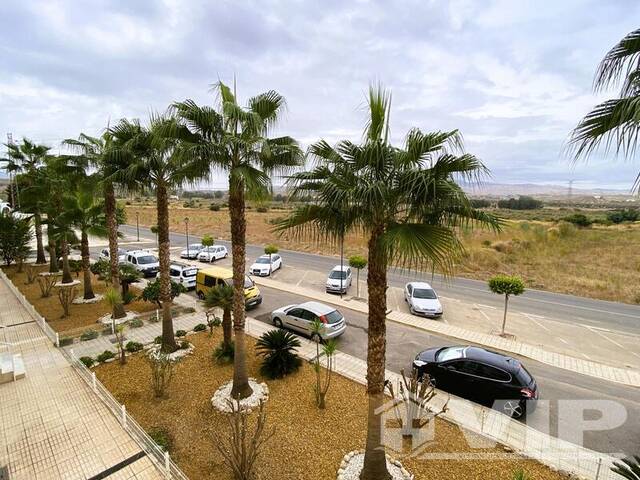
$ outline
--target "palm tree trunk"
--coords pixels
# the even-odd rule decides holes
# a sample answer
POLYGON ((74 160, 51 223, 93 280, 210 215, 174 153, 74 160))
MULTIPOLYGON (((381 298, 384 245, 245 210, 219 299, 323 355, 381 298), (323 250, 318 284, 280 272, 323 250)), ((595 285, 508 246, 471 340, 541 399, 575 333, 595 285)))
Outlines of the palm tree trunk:
POLYGON ((59 272, 59 269, 57 257, 57 248, 56 241, 52 238, 48 238, 48 246, 50 258, 49 267, 49 273, 55 273, 59 272))
POLYGON ((230 347, 232 340, 232 328, 231 309, 226 307, 223 310, 222 328, 223 330, 223 345, 226 347, 230 347))
MULTIPOLYGON (((107 183, 104 188, 105 206, 105 213, 108 232, 109 247, 110 275, 112 287, 117 290, 120 284, 119 273, 118 236, 118 228, 116 216, 116 201, 114 189, 112 183, 107 183)), ((126 314, 123 303, 115 303, 112 308, 112 319, 117 319, 124 318, 126 314)))
POLYGON ((166 187, 163 183, 159 182, 156 188, 157 214, 159 247, 159 277, 160 285, 159 300, 162 305, 162 346, 161 348, 164 353, 171 353, 178 349, 174 334, 171 310, 172 301, 171 298, 171 287, 169 271, 170 267, 169 215, 168 206, 168 199, 166 187))
POLYGON ((36 254, 37 252, 36 264, 46 264, 46 259, 44 250, 43 239, 41 214, 36 212, 34 215, 34 219, 36 242, 36 254))
POLYGON ((69 247, 67 239, 66 234, 63 234, 61 242, 62 264, 63 275, 62 276, 62 283, 69 283, 73 282, 73 279, 71 273, 68 259, 69 253, 69 247))
POLYGON ((81 251, 82 261, 84 290, 84 294, 83 298, 87 300, 95 298, 95 296, 92 287, 92 278, 90 268, 90 255, 88 237, 87 233, 84 230, 81 234, 81 251))
POLYGON ((229 208, 231 228, 232 256, 233 284, 234 289, 233 304, 233 323, 235 339, 234 367, 233 384, 231 394, 233 398, 243 399, 251 395, 253 391, 249 384, 246 362, 245 331, 245 303, 244 288, 245 266, 245 244, 246 226, 244 196, 244 184, 242 180, 236 179, 232 173, 229 179, 229 208))
POLYGON ((360 480, 389 480, 391 477, 387 469, 385 451, 382 441, 382 420, 381 409, 384 403, 385 362, 386 350, 386 309, 387 271, 386 258, 379 243, 384 230, 382 226, 374 227, 369 240, 368 251, 369 266, 367 280, 368 298, 377 300, 369 302, 368 328, 367 375, 368 413, 367 436, 363 469, 360 476, 360 480))

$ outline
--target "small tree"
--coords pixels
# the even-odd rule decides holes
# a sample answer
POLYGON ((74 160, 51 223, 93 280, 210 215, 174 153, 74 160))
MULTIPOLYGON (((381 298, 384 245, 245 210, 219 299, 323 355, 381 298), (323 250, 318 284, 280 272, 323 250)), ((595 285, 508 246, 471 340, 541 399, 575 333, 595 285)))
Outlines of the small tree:
POLYGON ((63 314, 60 318, 65 318, 70 315, 69 308, 76 295, 76 289, 75 284, 71 283, 66 285, 62 284, 57 284, 58 288, 58 297, 61 304, 63 308, 63 314))
POLYGON ((124 343, 125 337, 124 333, 125 333, 125 324, 121 324, 115 327, 114 332, 116 339, 118 347, 120 362, 121 366, 122 365, 126 364, 126 357, 124 343))
POLYGON ((207 247, 211 246, 214 244, 214 240, 213 236, 207 234, 202 237, 201 244, 202 246, 207 247))
POLYGON ((229 432, 214 439, 214 444, 227 465, 231 469, 234 480, 254 480, 254 465, 264 445, 274 435, 274 430, 265 433, 266 419, 266 414, 263 401, 260 402, 258 414, 253 431, 249 431, 254 423, 248 421, 250 414, 247 410, 242 408, 238 399, 233 401, 229 399, 228 403, 231 408, 231 413, 225 417, 228 422, 229 432))
MULTIPOLYGON (((122 305, 122 297, 119 291, 113 288, 110 288, 105 291, 104 295, 104 299, 111 309, 112 312, 118 307, 122 305)), ((116 318, 114 318, 112 314, 112 331, 115 332, 116 327, 115 322, 116 318)))
POLYGON ((150 227, 150 231, 154 234, 156 235, 156 241, 158 248, 159 246, 158 234, 159 230, 158 225, 153 225, 150 227))
POLYGON ((326 395, 330 386, 334 365, 334 357, 337 347, 336 341, 332 339, 323 344, 321 352, 320 346, 321 342, 321 332, 324 326, 317 317, 311 325, 312 337, 316 344, 316 355, 313 361, 314 368, 316 375, 316 382, 314 388, 317 407, 321 409, 326 409, 326 395), (326 372, 324 380, 322 379, 321 364, 320 359, 323 355, 326 359, 326 364, 325 368, 326 372))
POLYGON ((271 271, 272 255, 278 253, 279 249, 277 245, 273 244, 269 244, 265 246, 264 251, 265 254, 269 255, 269 259, 270 263, 269 268, 269 274, 271 274, 271 271))
POLYGON ((356 288, 356 297, 359 297, 359 278, 360 270, 366 267, 367 263, 367 259, 365 257, 358 255, 354 255, 348 258, 349 266, 355 269, 357 273, 356 288))
POLYGON ((520 277, 516 276, 497 275, 489 280, 488 284, 490 289, 493 293, 500 294, 505 296, 504 314, 502 326, 501 335, 505 335, 505 330, 507 317, 508 301, 511 295, 517 296, 522 294, 525 290, 524 284, 520 277))
POLYGON ((7 266, 16 260, 19 264, 19 268, 22 262, 28 255, 30 250, 29 246, 32 236, 30 224, 28 219, 19 219, 8 213, 4 214, 0 214, 0 255, 7 266))
POLYGON ((207 309, 220 308, 223 310, 222 324, 223 330, 223 335, 222 350, 229 351, 232 347, 232 317, 231 313, 232 309, 234 292, 231 286, 224 284, 220 284, 210 289, 206 294, 204 302, 207 309))
MULTIPOLYGON (((160 293, 160 282, 158 278, 155 281, 149 282, 142 292, 141 297, 144 300, 150 302, 155 302, 158 306, 158 308, 163 308, 159 299, 160 293)), ((185 287, 177 282, 171 281, 171 300, 178 296, 182 293, 186 292, 185 287)))
POLYGON ((174 363, 168 355, 159 350, 159 351, 148 357, 150 364, 152 376, 152 384, 156 398, 160 398, 164 397, 167 389, 173 377, 174 363))
POLYGON ((129 287, 132 283, 136 283, 141 277, 141 273, 131 264, 126 263, 119 265, 119 278, 121 286, 121 294, 123 299, 128 295, 129 291, 129 287))

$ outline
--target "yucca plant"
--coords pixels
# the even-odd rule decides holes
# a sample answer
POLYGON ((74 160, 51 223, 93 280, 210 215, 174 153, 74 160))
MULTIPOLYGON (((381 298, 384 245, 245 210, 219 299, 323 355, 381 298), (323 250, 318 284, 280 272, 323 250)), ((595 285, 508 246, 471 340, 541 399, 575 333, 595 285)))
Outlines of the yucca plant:
POLYGON ((636 455, 628 458, 623 459, 618 462, 614 462, 614 467, 610 468, 613 472, 628 480, 640 480, 640 455, 636 455))
POLYGON ((232 318, 231 314, 233 303, 234 291, 232 286, 222 284, 224 285, 218 285, 208 290, 205 296, 204 302, 206 307, 210 309, 217 307, 223 310, 222 326, 223 328, 223 339, 221 347, 225 350, 229 350, 232 344, 232 318))
POLYGON ((281 378, 298 370, 302 362, 294 350, 302 345, 298 338, 290 332, 278 329, 265 332, 256 342, 257 353, 263 357, 263 362, 260 369, 262 375, 272 379, 281 378))

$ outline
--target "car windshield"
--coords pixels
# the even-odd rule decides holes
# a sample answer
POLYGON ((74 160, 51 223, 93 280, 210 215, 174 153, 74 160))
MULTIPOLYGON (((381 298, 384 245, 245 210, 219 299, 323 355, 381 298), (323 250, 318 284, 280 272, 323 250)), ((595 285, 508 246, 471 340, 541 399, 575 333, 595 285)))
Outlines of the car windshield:
POLYGON ((251 281, 251 278, 247 276, 245 276, 244 288, 250 288, 254 286, 254 283, 252 279, 251 281))
POLYGON ((157 260, 154 256, 150 255, 146 255, 148 256, 143 256, 137 257, 138 264, 148 264, 155 263, 158 261, 157 260))
POLYGON ((342 314, 336 310, 324 315, 325 318, 328 324, 334 324, 340 322, 343 318, 342 314))
POLYGON ((346 273, 347 272, 343 271, 334 270, 330 272, 329 277, 331 279, 346 279, 346 273))
POLYGON ((191 250, 201 249, 202 248, 200 244, 192 244, 187 247, 191 250))
POLYGON ((450 347, 440 350, 437 354, 435 359, 439 362, 443 362, 451 360, 459 359, 464 357, 464 352, 466 347, 450 347))
POLYGON ((438 297, 433 289, 419 288, 417 288, 413 290, 413 297, 419 299, 435 299, 438 297))
POLYGON ((256 261, 255 263, 260 264, 269 264, 269 258, 267 258, 259 257, 256 261))

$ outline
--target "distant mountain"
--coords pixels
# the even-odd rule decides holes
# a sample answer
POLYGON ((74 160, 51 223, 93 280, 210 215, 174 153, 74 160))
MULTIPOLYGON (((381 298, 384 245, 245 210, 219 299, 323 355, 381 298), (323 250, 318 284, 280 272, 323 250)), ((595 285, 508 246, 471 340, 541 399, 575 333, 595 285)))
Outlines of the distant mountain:
MULTIPOLYGON (((562 196, 566 196, 569 190, 569 186, 536 184, 512 184, 484 183, 480 185, 463 184, 464 190, 471 195, 482 196, 512 196, 525 195, 534 196, 539 195, 562 196)), ((629 195, 629 190, 624 190, 592 188, 593 189, 572 187, 572 194, 577 195, 629 195)))

